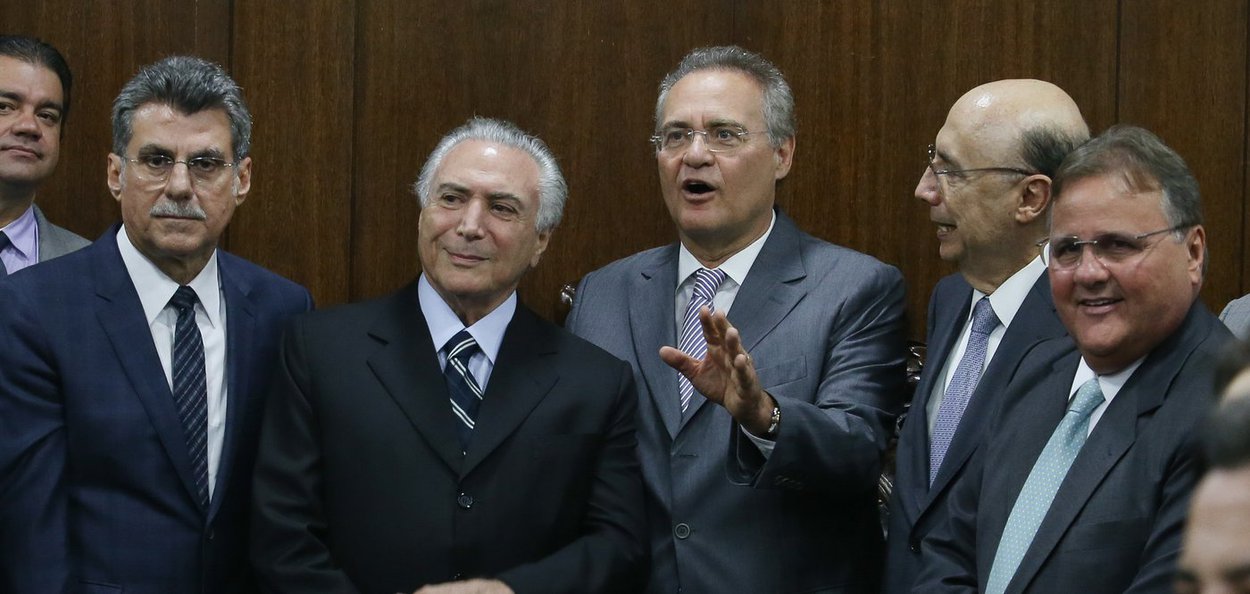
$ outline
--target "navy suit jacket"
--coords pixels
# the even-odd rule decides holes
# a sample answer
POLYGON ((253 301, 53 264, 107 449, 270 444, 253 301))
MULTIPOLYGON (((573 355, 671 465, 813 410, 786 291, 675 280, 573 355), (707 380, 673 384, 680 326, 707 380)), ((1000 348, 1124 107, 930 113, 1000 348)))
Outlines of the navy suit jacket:
POLYGON ((567 327, 632 364, 639 387, 639 449, 645 483, 652 557, 649 591, 658 593, 787 592, 876 592, 883 546, 875 493, 882 453, 903 391, 903 282, 898 270, 863 254, 824 242, 801 232, 787 216, 780 214, 727 315, 754 361, 760 383, 776 400, 783 414, 774 450, 767 462, 722 407, 697 397, 684 417, 680 410, 677 373, 657 355, 661 345, 676 345, 677 244, 642 252, 589 274, 581 281, 567 327))
POLYGON ((909 593, 920 568, 920 547, 923 537, 946 519, 946 501, 952 487, 959 479, 980 442, 995 406, 1003 396, 1004 390, 1028 348, 1042 340, 1066 335, 1066 331, 1056 315, 1047 274, 1043 271, 1022 303, 983 374, 961 420, 933 485, 929 485, 929 441, 927 405, 948 358, 955 347, 971 308, 972 287, 959 274, 947 276, 936 285, 929 304, 927 336, 928 356, 898 443, 894 493, 890 501, 886 564, 882 591, 891 594, 909 593))
POLYGON ((445 379, 420 305, 416 282, 388 297, 300 316, 286 335, 255 471, 255 510, 253 556, 265 591, 295 594, 389 594, 414 591, 424 585, 475 577, 499 578, 519 594, 634 592, 646 570, 645 524, 634 429, 637 401, 628 365, 519 306, 504 335, 466 451, 461 451, 445 379))
POLYGON ((247 524, 250 481, 264 393, 276 355, 279 334, 289 316, 311 308, 310 296, 304 288, 222 251, 217 257, 227 311, 227 412, 225 436, 212 504, 205 510, 197 503, 191 465, 183 430, 136 291, 117 249, 114 227, 85 249, 21 271, 0 283, 0 489, 0 591, 30 593, 75 592, 145 594, 237 593, 253 591, 255 581, 247 563, 247 524))
MULTIPOLYGON (((1195 301, 1181 327, 1155 348, 1107 407, 1060 486, 1053 503, 1006 591, 1010 593, 1169 593, 1181 544, 1183 523, 1198 471, 1193 430, 1212 405, 1213 358, 1233 336, 1199 301, 1195 301)), ((1025 362, 1007 389, 1001 412, 995 415, 983 444, 949 498, 949 519, 926 537, 916 592, 975 592, 986 583, 1006 522, 1032 467, 1065 412, 1080 355, 1069 336, 1039 343, 1025 357, 1025 362)))

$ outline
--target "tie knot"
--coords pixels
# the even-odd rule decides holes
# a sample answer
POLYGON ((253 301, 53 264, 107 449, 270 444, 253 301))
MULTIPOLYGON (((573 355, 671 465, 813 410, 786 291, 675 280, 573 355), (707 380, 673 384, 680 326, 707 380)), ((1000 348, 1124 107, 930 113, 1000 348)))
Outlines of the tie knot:
POLYGON ((1082 417, 1087 416, 1104 400, 1104 396, 1101 390, 1097 377, 1095 377, 1082 384, 1073 398, 1068 408, 1069 412, 1075 412, 1082 417))
POLYGON ((991 333, 999 326, 1000 322, 992 307, 988 297, 983 297, 978 301, 973 310, 972 325, 971 331, 975 333, 986 335, 991 333))
POLYGON ((168 303, 181 312, 193 308, 198 299, 197 295, 194 290, 189 286, 179 286, 168 303))
POLYGON ((719 269, 712 269, 700 268, 695 274, 694 294, 706 301, 712 301, 716 291, 727 276, 725 272, 719 269))
POLYGON ((448 341, 445 347, 447 354, 449 360, 455 359, 466 365, 473 354, 480 350, 475 340, 467 330, 461 330, 448 341))

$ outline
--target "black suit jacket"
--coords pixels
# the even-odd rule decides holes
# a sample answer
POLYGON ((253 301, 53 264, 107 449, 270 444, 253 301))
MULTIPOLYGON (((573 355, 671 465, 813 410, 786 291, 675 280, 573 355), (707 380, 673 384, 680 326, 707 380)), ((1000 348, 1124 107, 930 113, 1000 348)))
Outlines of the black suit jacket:
POLYGON ((183 429, 138 295, 116 246, 116 225, 93 244, 81 250, 23 270, 0 282, 0 491, 0 592, 49 593, 73 592, 145 594, 236 594, 254 591, 254 577, 247 559, 250 478, 263 406, 281 332, 289 317, 312 306, 305 289, 226 252, 218 252, 218 267, 226 308, 226 379, 228 400, 225 433, 212 501, 206 510, 199 503, 183 429))
MULTIPOLYGON (((1181 327, 1151 352, 1108 406, 1071 467, 1006 592, 1170 593, 1188 500, 1198 475, 1192 431, 1211 406, 1213 357, 1233 336, 1199 301, 1194 303, 1181 327)), ((1002 413, 995 416, 986 441, 950 497, 950 518, 924 540, 922 569, 916 592, 972 592, 986 584, 1004 527, 1028 474, 1064 413, 1080 356, 1069 337, 1040 343, 1025 356, 1029 369, 1021 369, 1008 387, 1002 413)))
POLYGON ((635 434, 636 395, 629 366, 540 318, 520 304, 507 330, 485 392, 471 443, 462 455, 448 394, 414 284, 384 299, 309 314, 297 320, 285 340, 281 365, 265 424, 255 478, 254 560, 267 590, 297 594, 354 592, 379 593, 410 592, 425 584, 475 577, 500 578, 517 592, 601 592, 627 590, 646 572, 645 522, 635 434))
POLYGON ((1041 340, 1065 335, 1066 331, 1057 317, 1051 294, 1048 274, 1043 271, 1022 303, 983 374, 961 420, 933 485, 929 485, 929 440, 927 406, 949 356, 957 342, 971 308, 972 288, 960 274, 950 275, 939 281, 931 297, 928 314, 928 357, 899 440, 897 452, 895 487, 890 504, 886 570, 883 579, 883 591, 892 594, 909 593, 920 568, 920 546, 923 538, 946 519, 946 501, 953 485, 958 481, 981 441, 990 418, 1027 349, 1041 340))

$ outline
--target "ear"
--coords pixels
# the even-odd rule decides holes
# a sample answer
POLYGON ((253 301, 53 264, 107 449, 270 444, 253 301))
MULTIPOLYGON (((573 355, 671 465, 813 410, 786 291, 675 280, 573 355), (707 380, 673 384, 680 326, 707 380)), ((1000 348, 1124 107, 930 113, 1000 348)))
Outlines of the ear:
POLYGON ((1192 283, 1197 287, 1201 285, 1205 270, 1205 260, 1207 256, 1207 248, 1205 240, 1205 228, 1199 224, 1191 230, 1186 239, 1186 248, 1189 262, 1187 269, 1192 283))
POLYGON ((120 202, 123 183, 121 179, 123 164, 122 158, 116 154, 110 153, 107 158, 108 159, 107 172, 107 184, 110 192, 116 201, 120 202))
POLYGON ((545 231, 538 234, 536 249, 530 261, 530 268, 533 268, 537 266, 548 245, 551 234, 551 231, 545 231))
POLYGON ((238 162, 236 166, 237 172, 236 171, 237 179, 234 193, 235 205, 236 207, 242 204, 245 200, 247 195, 250 190, 250 184, 252 160, 249 156, 238 162))
POLYGON ((1022 188, 1020 194, 1020 199, 1013 216, 1017 222, 1023 225, 1029 224, 1044 216, 1051 200, 1051 181, 1046 175, 1034 174, 1022 181, 1022 188))
POLYGON ((780 180, 786 177, 791 167, 796 144, 795 143, 795 137, 792 136, 784 141, 782 144, 774 149, 774 156, 776 160, 777 166, 775 173, 775 180, 780 180))

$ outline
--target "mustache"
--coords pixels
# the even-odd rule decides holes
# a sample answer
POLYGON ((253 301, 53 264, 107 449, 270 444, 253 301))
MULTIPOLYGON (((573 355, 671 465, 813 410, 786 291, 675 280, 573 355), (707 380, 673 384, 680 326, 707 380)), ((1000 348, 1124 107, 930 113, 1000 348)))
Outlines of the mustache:
POLYGON ((206 213, 197 205, 190 202, 178 202, 166 200, 156 203, 149 212, 149 215, 155 217, 172 217, 198 220, 202 221, 206 219, 206 213))

